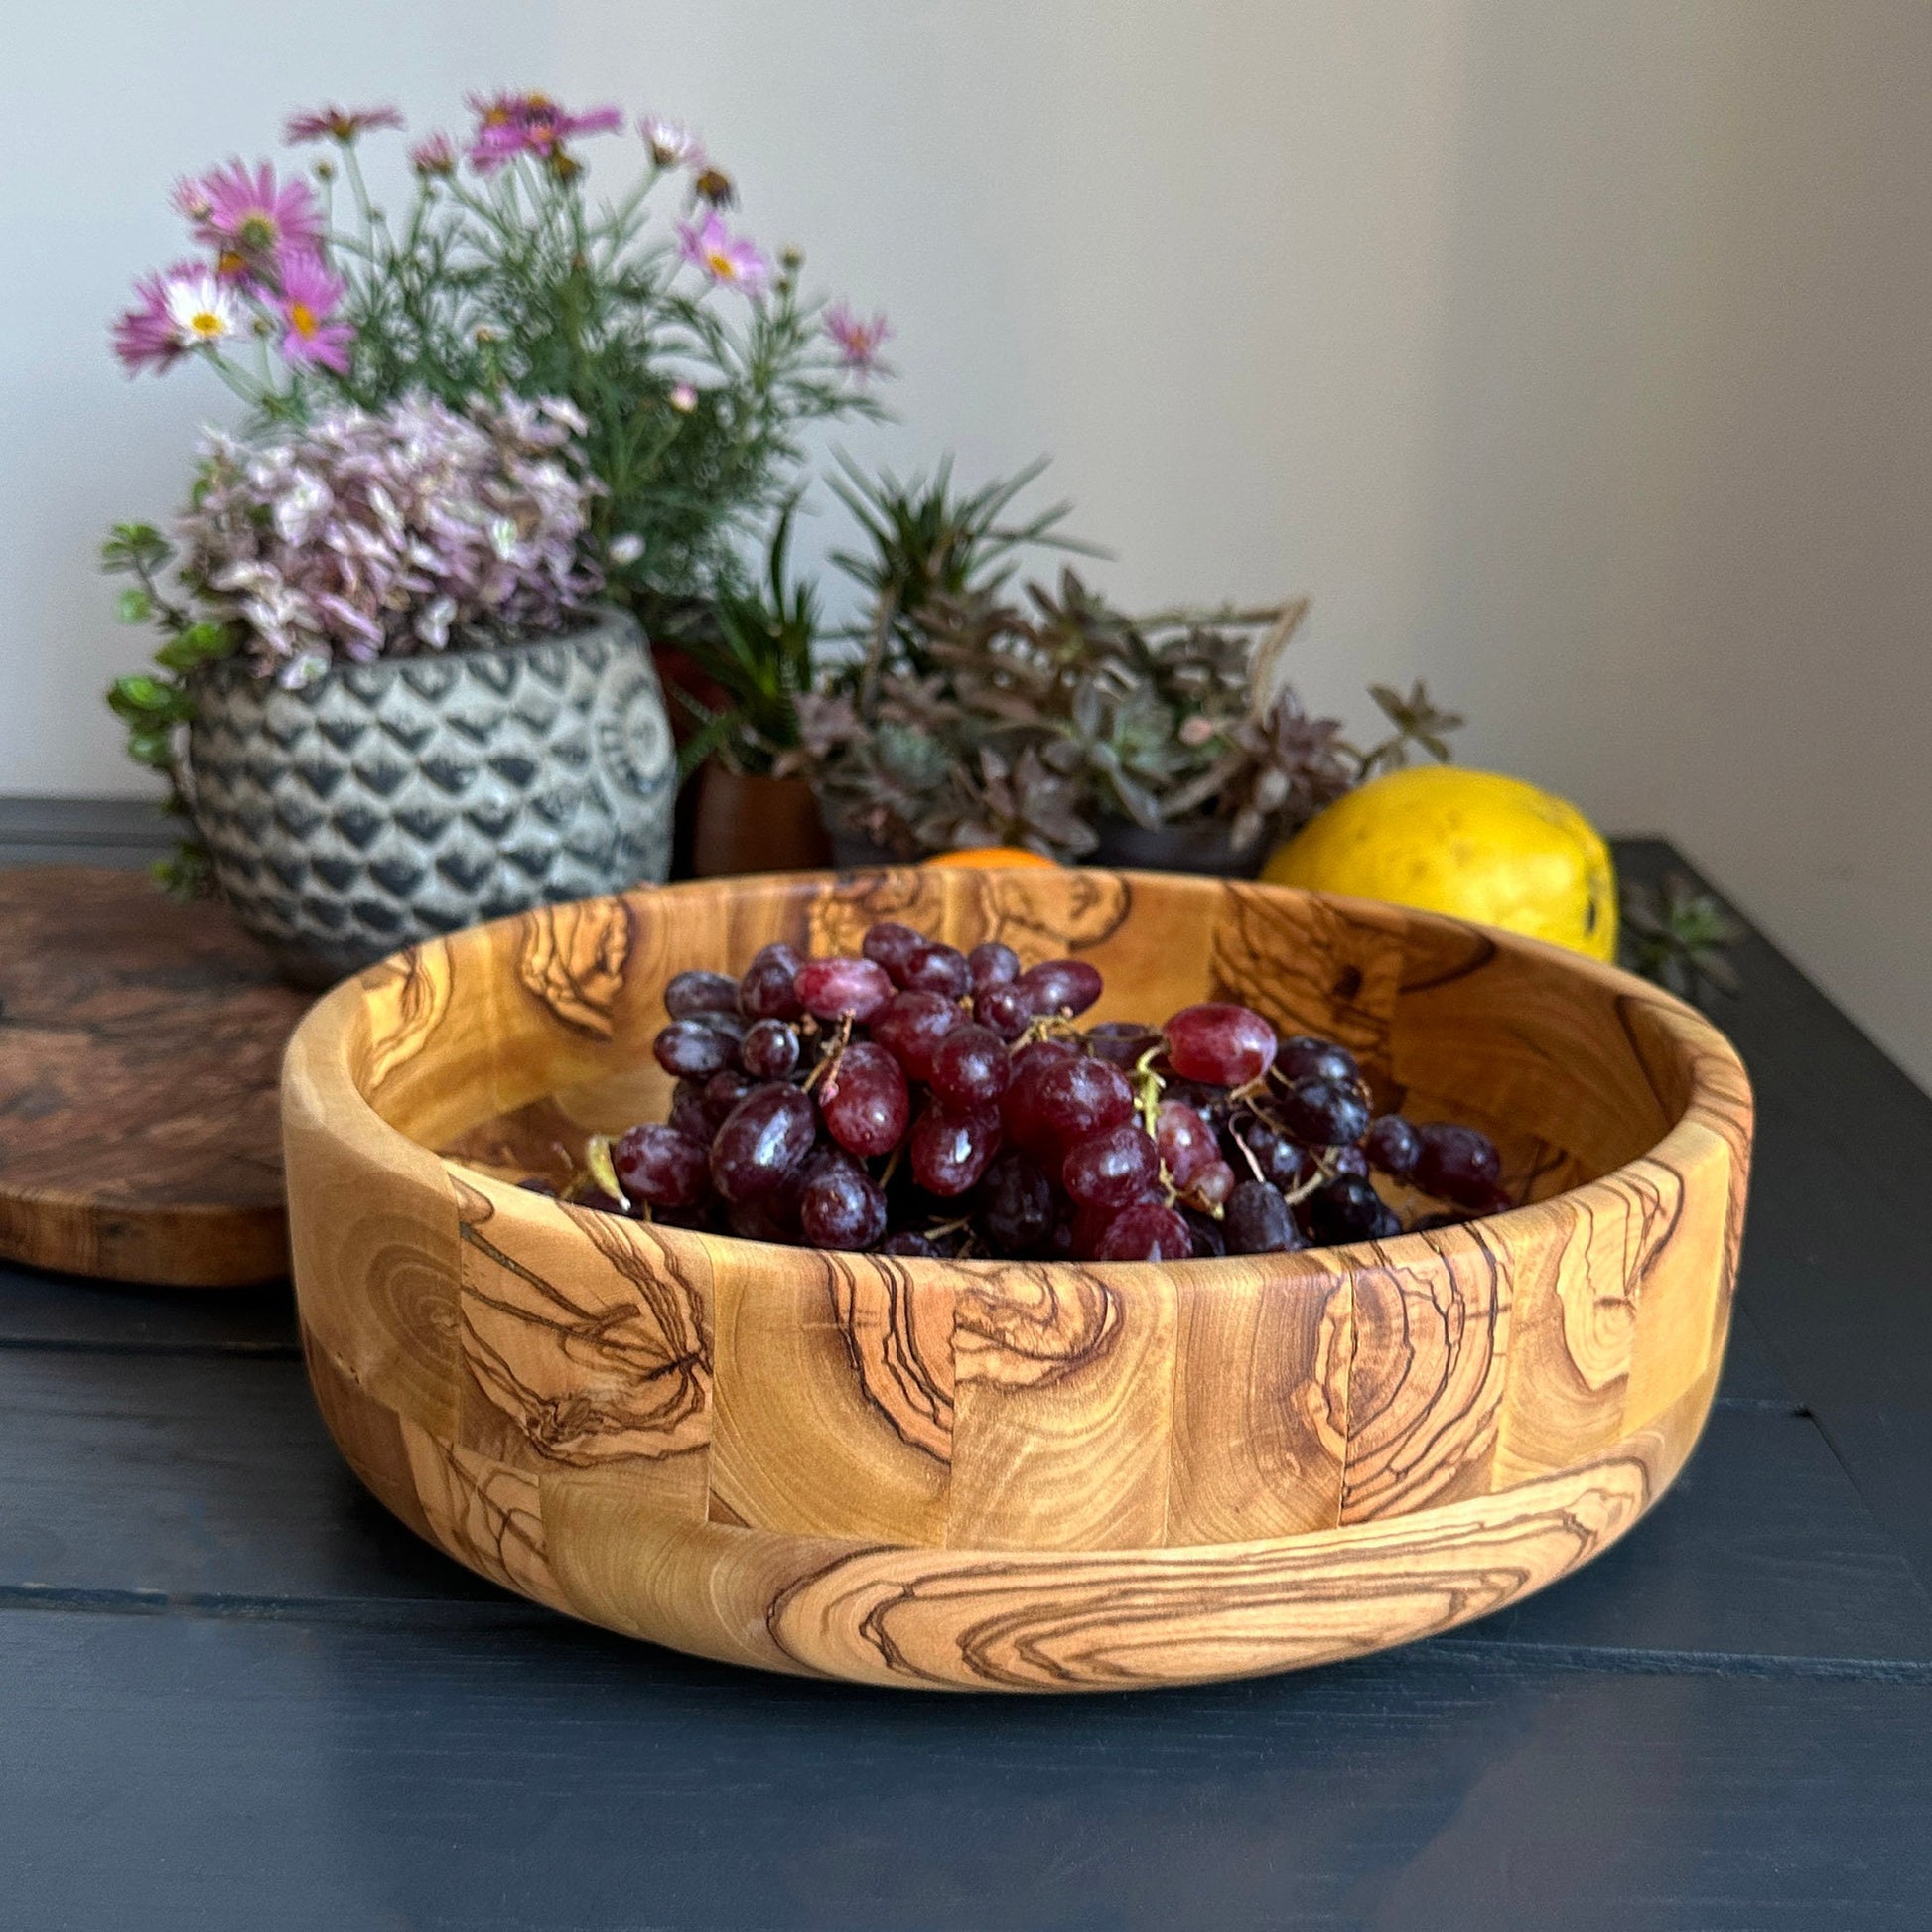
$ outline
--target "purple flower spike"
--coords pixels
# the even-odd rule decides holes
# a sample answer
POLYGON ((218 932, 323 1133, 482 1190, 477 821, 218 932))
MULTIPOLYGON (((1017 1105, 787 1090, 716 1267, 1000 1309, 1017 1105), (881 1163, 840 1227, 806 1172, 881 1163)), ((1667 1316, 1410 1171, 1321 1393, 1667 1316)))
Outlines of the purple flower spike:
POLYGON ((714 211, 708 214, 702 224, 682 223, 677 228, 680 257, 701 269, 716 285, 736 288, 753 298, 761 295, 771 281, 771 265, 750 240, 732 235, 721 217, 714 211))

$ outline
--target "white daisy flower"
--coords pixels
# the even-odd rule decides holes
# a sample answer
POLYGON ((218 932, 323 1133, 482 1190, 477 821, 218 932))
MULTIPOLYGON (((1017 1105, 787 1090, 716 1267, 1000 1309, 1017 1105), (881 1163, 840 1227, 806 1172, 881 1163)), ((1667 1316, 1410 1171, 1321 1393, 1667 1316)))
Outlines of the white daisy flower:
POLYGON ((181 345, 186 348, 216 344, 237 333, 238 313, 232 294, 211 272, 199 272, 172 280, 167 288, 166 307, 181 345))

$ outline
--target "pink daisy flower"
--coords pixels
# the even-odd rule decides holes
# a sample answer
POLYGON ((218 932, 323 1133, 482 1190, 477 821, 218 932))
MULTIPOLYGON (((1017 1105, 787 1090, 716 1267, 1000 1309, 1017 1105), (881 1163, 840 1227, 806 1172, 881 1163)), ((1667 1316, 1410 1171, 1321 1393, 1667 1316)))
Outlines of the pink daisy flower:
POLYGON ((400 110, 388 105, 365 109, 345 110, 332 104, 315 111, 291 115, 285 122, 284 139, 292 145, 327 140, 346 145, 365 132, 376 129, 402 130, 404 123, 400 110))
POLYGON ((563 141, 579 135, 619 131, 622 124, 621 111, 615 106, 600 107, 583 114, 570 114, 543 93, 499 93, 488 98, 469 97, 479 121, 468 153, 472 165, 479 173, 490 173, 522 154, 561 166, 569 164, 563 141))
POLYGON ((280 294, 275 306, 287 327, 279 345, 281 355, 290 363, 325 367, 345 376, 348 370, 348 351, 354 333, 347 324, 332 320, 345 292, 344 285, 313 252, 286 253, 279 265, 280 294))
POLYGON ((266 279, 263 272, 283 252, 318 251, 322 235, 322 213, 307 184, 297 179, 278 184, 271 165, 263 162, 253 175, 238 159, 203 178, 200 185, 207 194, 210 211, 197 223, 197 237, 217 250, 217 268, 227 280, 266 279))
POLYGON ((458 158, 454 145, 448 135, 442 132, 436 132, 411 148, 409 152, 410 165, 417 173, 427 176, 447 176, 454 173, 458 158))
POLYGON ((709 212, 702 224, 682 223, 677 226, 680 257, 701 269, 716 284, 735 288, 754 298, 763 293, 771 278, 771 265, 753 243, 745 238, 732 235, 719 213, 709 212))
POLYGON ((112 333, 114 352, 131 374, 150 367, 160 374, 196 347, 212 347, 236 334, 240 324, 233 295, 207 266, 183 261, 163 273, 142 277, 134 286, 139 301, 116 321, 112 333))
POLYGON ((188 177, 178 180, 170 196, 171 205, 177 212, 192 223, 199 224, 205 222, 213 211, 213 201, 205 183, 188 177))
POLYGON ((869 321, 860 319, 847 304, 839 303, 828 308, 824 317, 824 330, 838 349, 842 363, 862 379, 883 371, 880 350, 893 332, 884 313, 877 313, 869 321))

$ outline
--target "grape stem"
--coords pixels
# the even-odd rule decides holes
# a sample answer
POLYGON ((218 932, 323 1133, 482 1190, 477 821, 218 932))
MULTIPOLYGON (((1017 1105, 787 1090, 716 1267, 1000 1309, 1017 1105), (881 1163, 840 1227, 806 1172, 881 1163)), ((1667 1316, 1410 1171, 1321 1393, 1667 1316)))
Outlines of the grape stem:
POLYGON ((855 1017, 848 1013, 841 1017, 837 1033, 830 1046, 808 1072, 803 1082, 802 1090, 808 1093, 823 1079, 830 1081, 835 1079, 837 1068, 850 1041, 855 1017))
POLYGON ((587 1141, 585 1163, 587 1177, 617 1201, 628 1212, 632 1205, 617 1174, 611 1155, 609 1138, 601 1134, 592 1134, 587 1141))

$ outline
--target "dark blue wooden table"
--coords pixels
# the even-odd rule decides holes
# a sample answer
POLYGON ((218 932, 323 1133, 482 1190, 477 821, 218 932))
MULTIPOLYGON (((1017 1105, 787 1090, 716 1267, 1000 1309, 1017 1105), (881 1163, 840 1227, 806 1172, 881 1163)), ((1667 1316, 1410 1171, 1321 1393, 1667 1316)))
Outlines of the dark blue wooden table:
MULTIPOLYGON (((1696 1457, 1656 1512, 1594 1566, 1486 1623, 1348 1667, 1211 1689, 1051 1702, 927 1698, 765 1679, 604 1636, 499 1593, 419 1544, 357 1489, 308 1400, 286 1291, 201 1295, 120 1289, 0 1268, 0 1928, 305 1928, 1021 1927, 1736 1928, 1923 1928, 1932 1923, 1932 1272, 1918 1215, 1932 1172, 1932 1104, 1769 945, 1742 949, 1745 995, 1717 1012, 1752 1067, 1762 1112, 1738 1315, 1721 1393, 1696 1457)), ((0 861, 136 862, 154 842, 149 820, 124 808, 0 802, 0 861)), ((1638 840, 1621 848, 1627 871, 1662 870, 1668 849, 1638 840)))

